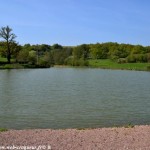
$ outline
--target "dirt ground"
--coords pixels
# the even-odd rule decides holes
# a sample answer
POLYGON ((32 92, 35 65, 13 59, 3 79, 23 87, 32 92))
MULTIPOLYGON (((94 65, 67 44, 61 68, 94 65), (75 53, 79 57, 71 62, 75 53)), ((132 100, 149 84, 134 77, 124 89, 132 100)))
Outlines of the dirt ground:
POLYGON ((25 149, 47 150, 101 150, 150 150, 150 126, 136 126, 132 128, 131 127, 127 128, 123 127, 119 128, 104 128, 79 130, 77 129, 55 130, 47 129, 21 130, 11 130, 4 132, 0 132, 0 150, 3 149, 22 149, 27 150, 25 149))

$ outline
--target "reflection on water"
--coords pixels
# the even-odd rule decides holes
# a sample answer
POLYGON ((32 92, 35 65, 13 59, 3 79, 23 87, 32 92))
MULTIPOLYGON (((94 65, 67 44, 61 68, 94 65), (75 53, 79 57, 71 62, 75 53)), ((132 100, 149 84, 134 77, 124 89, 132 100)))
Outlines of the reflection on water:
POLYGON ((65 128, 98 127, 122 125, 130 123, 135 124, 150 124, 150 93, 149 95, 150 87, 150 72, 126 71, 94 69, 57 68, 51 68, 49 69, 36 69, 14 70, 0 70, 0 127, 20 129, 25 128, 65 128))

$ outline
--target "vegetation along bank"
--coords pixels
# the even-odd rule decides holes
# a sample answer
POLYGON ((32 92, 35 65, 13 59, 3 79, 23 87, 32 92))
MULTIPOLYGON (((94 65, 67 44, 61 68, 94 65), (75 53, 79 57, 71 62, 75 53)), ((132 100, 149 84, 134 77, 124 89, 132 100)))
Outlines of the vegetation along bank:
POLYGON ((19 45, 15 40, 16 36, 12 33, 12 29, 8 26, 0 28, 0 36, 2 40, 0 42, 0 69, 23 68, 47 68, 51 67, 55 65, 80 66, 92 67, 112 69, 117 69, 140 70, 146 70, 144 71, 150 70, 150 46, 135 45, 127 44, 122 44, 110 42, 104 43, 88 44, 84 44, 76 46, 63 46, 59 44, 55 44, 51 45, 45 44, 29 45, 31 44, 19 45))

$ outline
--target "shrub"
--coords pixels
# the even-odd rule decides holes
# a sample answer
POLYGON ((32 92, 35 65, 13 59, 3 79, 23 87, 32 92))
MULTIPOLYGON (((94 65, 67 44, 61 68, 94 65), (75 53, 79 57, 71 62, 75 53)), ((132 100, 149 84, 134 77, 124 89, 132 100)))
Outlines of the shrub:
POLYGON ((127 61, 130 63, 135 63, 136 61, 136 59, 134 55, 130 55, 127 57, 127 61))
POLYGON ((117 62, 121 64, 123 63, 127 63, 127 59, 125 58, 119 58, 117 62))
POLYGON ((133 55, 129 55, 127 58, 127 61, 131 63, 140 62, 147 62, 148 61, 147 54, 131 54, 133 55))
POLYGON ((150 62, 150 53, 147 53, 147 61, 150 62))
POLYGON ((147 70, 150 71, 150 66, 147 66, 147 70))
POLYGON ((39 64, 39 67, 47 68, 51 66, 50 62, 44 59, 45 58, 40 58, 39 62, 38 66, 39 64))

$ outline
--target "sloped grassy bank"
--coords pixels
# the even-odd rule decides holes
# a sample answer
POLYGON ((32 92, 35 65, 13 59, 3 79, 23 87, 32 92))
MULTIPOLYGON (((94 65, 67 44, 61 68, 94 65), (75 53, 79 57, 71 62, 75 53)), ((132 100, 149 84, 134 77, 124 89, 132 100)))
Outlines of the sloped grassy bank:
POLYGON ((12 63, 14 64, 6 64, 0 65, 0 69, 29 69, 27 68, 31 69, 42 68, 50 68, 50 66, 46 67, 47 66, 32 65, 26 64, 12 63))
POLYGON ((114 61, 107 59, 99 59, 95 60, 91 59, 90 61, 89 59, 89 66, 95 68, 111 69, 115 69, 128 70, 133 70, 146 71, 150 71, 150 63, 118 63, 114 61))

